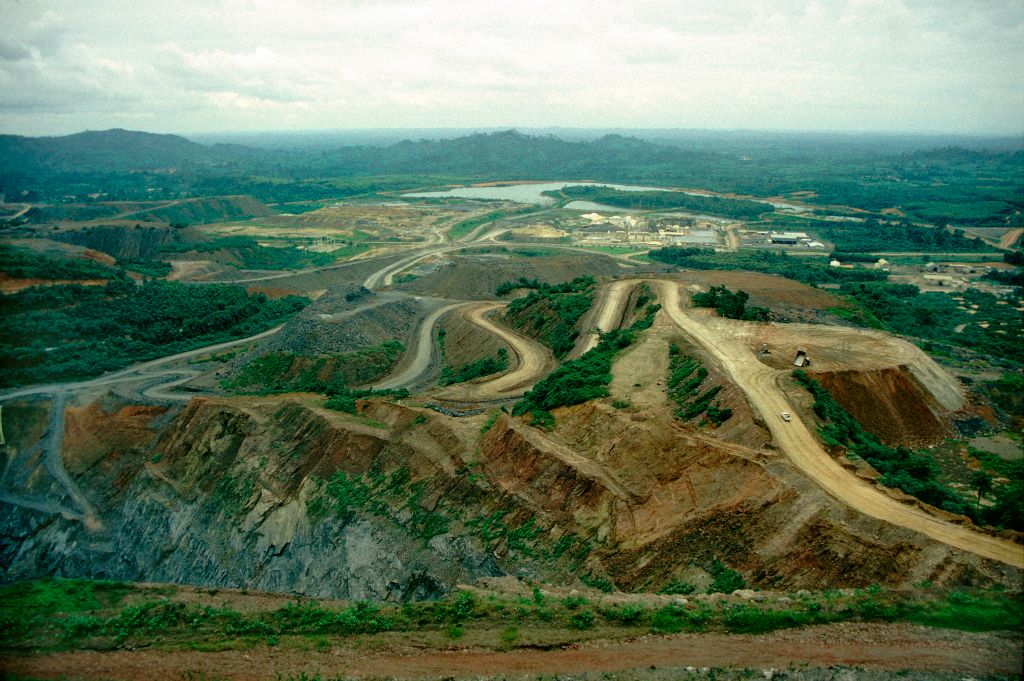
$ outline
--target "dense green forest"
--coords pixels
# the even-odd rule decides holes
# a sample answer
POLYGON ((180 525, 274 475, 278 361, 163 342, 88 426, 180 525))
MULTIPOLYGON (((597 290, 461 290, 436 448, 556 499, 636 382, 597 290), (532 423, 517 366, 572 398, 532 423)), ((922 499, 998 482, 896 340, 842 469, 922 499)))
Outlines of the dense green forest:
POLYGON ((686 268, 701 270, 746 270, 779 275, 809 284, 838 283, 849 281, 884 281, 888 275, 883 271, 858 267, 850 269, 831 267, 821 259, 806 257, 790 256, 784 252, 772 252, 764 250, 755 252, 713 253, 706 249, 687 247, 666 247, 649 251, 648 256, 653 260, 686 268))
POLYGON ((55 280, 110 279, 121 275, 116 269, 92 260, 81 258, 68 258, 54 257, 0 243, 0 271, 12 278, 55 280))
POLYGON ((138 362, 259 333, 283 321, 309 303, 307 299, 294 296, 269 301, 263 294, 249 295, 243 287, 224 285, 189 286, 175 282, 155 280, 139 285, 128 279, 117 279, 104 286, 61 285, 29 288, 17 293, 0 296, 0 311, 5 322, 0 332, 0 387, 91 377, 138 362))
POLYGON ((544 192, 549 196, 574 200, 584 200, 623 208, 656 210, 663 209, 680 209, 697 213, 740 219, 755 220, 763 213, 771 211, 772 207, 765 203, 745 200, 687 194, 682 192, 664 191, 624 191, 605 186, 570 186, 557 191, 544 192))
MULTIPOLYGON (((968 237, 959 229, 950 230, 940 227, 925 227, 911 224, 907 219, 894 224, 869 218, 862 222, 797 219, 789 219, 785 223, 785 228, 812 231, 824 240, 833 242, 836 250, 850 254, 869 252, 997 252, 994 248, 980 239, 968 237)), ((773 220, 774 226, 779 224, 777 220, 773 220)))
POLYGON ((511 301, 503 318, 512 327, 530 335, 551 348, 557 358, 562 358, 571 350, 580 331, 576 328, 578 320, 591 308, 596 282, 593 277, 587 276, 568 282, 553 285, 541 283, 525 297, 511 301))

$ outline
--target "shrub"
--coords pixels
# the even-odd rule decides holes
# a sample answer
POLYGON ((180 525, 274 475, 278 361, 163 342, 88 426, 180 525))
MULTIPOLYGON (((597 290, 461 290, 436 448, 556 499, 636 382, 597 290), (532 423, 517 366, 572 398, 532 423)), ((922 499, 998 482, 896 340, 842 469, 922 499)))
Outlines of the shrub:
POLYGON ((729 568, 716 558, 708 571, 714 579, 713 583, 708 589, 708 593, 730 593, 736 590, 745 588, 746 584, 742 576, 739 572, 729 568))
POLYGON ((594 626, 596 619, 594 612, 590 610, 583 610, 573 614, 569 619, 569 626, 575 629, 583 630, 592 628, 594 626))

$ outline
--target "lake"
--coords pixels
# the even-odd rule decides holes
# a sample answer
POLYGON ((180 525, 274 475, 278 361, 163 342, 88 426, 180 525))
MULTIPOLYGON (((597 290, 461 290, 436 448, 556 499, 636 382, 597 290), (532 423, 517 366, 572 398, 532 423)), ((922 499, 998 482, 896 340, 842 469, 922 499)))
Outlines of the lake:
POLYGON ((663 188, 605 183, 564 181, 521 184, 502 186, 472 187, 461 187, 440 191, 422 192, 402 194, 406 197, 425 198, 435 198, 454 197, 487 200, 501 200, 542 205, 550 205, 555 203, 554 199, 542 195, 546 191, 554 191, 570 186, 605 186, 624 191, 668 191, 663 188))

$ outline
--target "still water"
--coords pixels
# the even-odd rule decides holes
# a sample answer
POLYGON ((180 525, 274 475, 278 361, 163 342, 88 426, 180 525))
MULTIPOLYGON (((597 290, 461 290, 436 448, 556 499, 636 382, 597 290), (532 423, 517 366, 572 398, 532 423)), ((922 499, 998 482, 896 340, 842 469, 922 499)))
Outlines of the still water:
POLYGON ((551 205, 556 201, 549 197, 543 196, 542 192, 558 190, 570 186, 605 186, 624 191, 655 191, 664 190, 664 188, 589 182, 550 182, 546 183, 534 183, 503 186, 475 187, 463 187, 440 191, 409 193, 402 196, 422 198, 438 198, 449 197, 470 198, 486 200, 502 200, 543 205, 551 205))

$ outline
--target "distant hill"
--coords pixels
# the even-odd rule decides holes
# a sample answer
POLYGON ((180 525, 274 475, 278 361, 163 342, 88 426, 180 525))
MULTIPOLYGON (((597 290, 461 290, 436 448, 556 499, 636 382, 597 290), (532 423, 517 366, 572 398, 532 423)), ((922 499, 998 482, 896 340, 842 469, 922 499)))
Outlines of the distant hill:
POLYGON ((125 172, 135 170, 153 170, 206 161, 215 161, 223 158, 220 149, 201 145, 177 135, 163 135, 118 129, 103 131, 89 131, 61 137, 30 138, 10 135, 0 136, 0 163, 9 168, 19 168, 24 171, 44 169, 59 172, 125 172))

